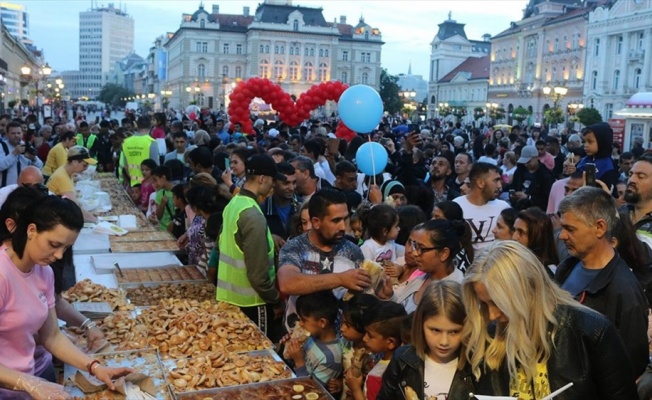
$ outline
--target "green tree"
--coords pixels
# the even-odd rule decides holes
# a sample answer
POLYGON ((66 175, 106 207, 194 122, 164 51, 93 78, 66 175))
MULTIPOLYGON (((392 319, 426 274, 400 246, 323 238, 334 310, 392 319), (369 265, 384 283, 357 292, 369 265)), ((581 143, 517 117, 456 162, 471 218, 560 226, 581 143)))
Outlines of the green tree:
POLYGON ((99 94, 97 99, 102 102, 116 106, 124 106, 126 102, 125 98, 132 96, 134 94, 127 89, 119 85, 111 83, 107 83, 101 90, 99 94))
POLYGON ((526 119, 528 118, 529 114, 530 114, 528 110, 521 106, 518 106, 513 112, 512 114, 513 118, 519 122, 520 123, 526 119))
POLYGON ((385 68, 381 68, 380 85, 380 90, 379 94, 384 104, 384 110, 392 114, 400 111, 403 107, 403 101, 399 93, 400 92, 400 88, 398 84, 398 76, 390 75, 385 68))
POLYGON ((603 121, 602 117, 598 110, 591 108, 583 108, 577 112, 576 115, 582 125, 586 126, 603 121))

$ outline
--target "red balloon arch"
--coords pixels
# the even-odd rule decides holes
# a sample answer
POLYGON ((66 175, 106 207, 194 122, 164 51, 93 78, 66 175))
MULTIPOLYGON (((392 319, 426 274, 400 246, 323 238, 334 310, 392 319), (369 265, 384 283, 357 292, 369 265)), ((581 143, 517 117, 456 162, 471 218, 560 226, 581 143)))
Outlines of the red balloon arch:
MULTIPOLYGON (((286 92, 277 84, 268 79, 255 77, 240 82, 229 96, 230 102, 228 109, 229 118, 231 123, 241 123, 243 132, 253 132, 252 124, 249 107, 252 100, 257 97, 269 104, 279 113, 279 119, 291 126, 296 126, 305 120, 310 118, 310 112, 330 100, 337 102, 344 91, 348 89, 348 85, 338 81, 326 82, 313 86, 299 97, 295 103, 287 92, 286 92)), ((347 127, 341 120, 337 125, 336 136, 349 141, 357 134, 347 127)))

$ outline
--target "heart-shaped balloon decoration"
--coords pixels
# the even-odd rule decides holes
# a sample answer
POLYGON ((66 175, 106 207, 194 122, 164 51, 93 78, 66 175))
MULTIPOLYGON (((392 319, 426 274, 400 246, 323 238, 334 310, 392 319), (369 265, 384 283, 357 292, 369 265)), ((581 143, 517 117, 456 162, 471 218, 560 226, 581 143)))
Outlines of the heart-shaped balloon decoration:
MULTIPOLYGON (((279 113, 279 119, 291 126, 296 126, 305 120, 310 118, 310 112, 330 100, 337 102, 348 86, 338 81, 321 83, 313 86, 299 97, 296 102, 278 85, 268 79, 255 77, 239 83, 229 96, 230 102, 228 109, 229 119, 232 124, 240 122, 243 132, 253 132, 249 106, 252 100, 257 97, 269 104, 279 113)), ((336 132, 336 136, 350 141, 357 134, 348 128, 340 120, 336 132)))

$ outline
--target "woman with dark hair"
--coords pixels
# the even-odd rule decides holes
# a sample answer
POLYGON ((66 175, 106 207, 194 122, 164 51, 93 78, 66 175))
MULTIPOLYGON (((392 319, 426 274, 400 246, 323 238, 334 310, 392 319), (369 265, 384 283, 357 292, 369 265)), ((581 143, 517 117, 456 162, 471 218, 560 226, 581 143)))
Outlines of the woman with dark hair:
POLYGON ((152 129, 150 133, 150 136, 155 139, 165 139, 167 131, 167 120, 165 114, 159 112, 154 114, 152 119, 153 125, 152 129))
POLYGON ((364 144, 364 141, 361 136, 357 135, 350 141, 345 154, 344 153, 344 158, 348 161, 353 163, 355 161, 356 155, 358 148, 364 144))
POLYGON ((435 205, 432 215, 433 219, 437 219, 462 222, 467 226, 461 239, 462 250, 457 253, 454 262, 455 267, 464 273, 474 260, 474 249, 472 243, 472 233, 470 227, 466 223, 463 217, 463 211, 460 205, 453 201, 442 201, 435 205))
POLYGON ((545 267, 548 274, 553 279, 559 261, 554 239, 552 222, 548 216, 537 207, 531 207, 519 212, 514 223, 514 232, 512 238, 530 249, 545 267))
POLYGON ((495 240, 511 240, 514 233, 514 225, 518 212, 515 208, 507 208, 502 210, 497 219, 496 225, 492 232, 494 234, 495 240))
POLYGON ((619 214, 619 219, 612 233, 615 248, 617 249, 618 253, 630 268, 645 291, 649 303, 652 304, 652 273, 650 268, 652 263, 652 250, 645 244, 638 239, 635 229, 631 221, 628 211, 621 211, 619 214))
POLYGON ((432 214, 432 219, 458 220, 463 221, 463 211, 460 205, 453 201, 441 201, 435 205, 432 214))
POLYGON ((81 210, 73 201, 55 196, 45 196, 28 205, 19 217, 5 251, 0 252, 0 388, 0 398, 22 399, 27 398, 66 398, 67 395, 62 386, 47 381, 36 376, 34 356, 36 347, 36 334, 41 343, 52 355, 76 368, 86 370, 112 389, 116 389, 111 379, 133 372, 130 368, 108 368, 80 351, 59 331, 55 309, 54 280, 52 269, 47 266, 63 258, 65 253, 74 243, 84 222, 81 210))
POLYGON ((411 231, 415 226, 424 222, 427 220, 426 214, 418 207, 414 205, 403 205, 396 208, 399 215, 399 224, 400 230, 395 242, 401 245, 405 246, 411 231))

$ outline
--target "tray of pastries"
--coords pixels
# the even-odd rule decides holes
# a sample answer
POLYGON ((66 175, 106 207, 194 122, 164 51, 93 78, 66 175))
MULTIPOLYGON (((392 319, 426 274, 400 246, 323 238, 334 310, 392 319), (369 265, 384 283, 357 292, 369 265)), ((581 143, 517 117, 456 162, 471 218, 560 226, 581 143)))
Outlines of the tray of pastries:
POLYGON ((172 283, 162 283, 134 284, 138 287, 126 287, 127 297, 132 305, 139 306, 157 306, 162 299, 182 299, 202 301, 213 301, 215 298, 216 289, 214 285, 205 281, 202 283, 186 282, 172 283))
MULTIPOLYGON (((172 396, 168 388, 163 367, 156 349, 143 349, 145 350, 127 351, 121 351, 109 353, 103 353, 92 356, 104 365, 111 367, 131 367, 136 371, 149 376, 152 380, 155 386, 156 393, 155 398, 165 400, 171 400, 172 396)), ((66 389, 74 398, 94 399, 111 399, 116 398, 116 393, 106 389, 100 392, 88 394, 83 393, 79 388, 75 386, 72 380, 78 371, 88 377, 88 372, 79 370, 69 365, 65 365, 64 372, 64 385, 66 389)))
POLYGON ((174 236, 168 232, 164 231, 135 231, 122 236, 110 236, 109 239, 112 243, 115 242, 131 242, 164 241, 175 240, 174 236))
POLYGON ((77 302, 108 302, 112 306, 114 310, 124 311, 133 310, 134 306, 129 304, 126 298, 126 291, 119 289, 109 289, 102 285, 93 283, 90 279, 85 279, 78 282, 72 287, 66 291, 62 292, 61 296, 70 303, 77 302))
POLYGON ((143 268, 126 268, 122 269, 122 276, 118 270, 113 270, 120 287, 130 287, 123 284, 136 284, 154 282, 171 282, 194 281, 205 281, 206 279, 199 269, 195 265, 181 266, 170 265, 165 267, 143 268))
POLYGON ((265 350, 239 354, 219 351, 203 356, 188 359, 174 360, 166 360, 163 365, 167 372, 167 380, 173 392, 178 393, 238 385, 277 380, 293 377, 293 373, 277 354, 270 350, 265 350))
POLYGON ((117 312, 106 317, 97 324, 103 332, 107 340, 110 344, 115 345, 118 350, 124 350, 143 349, 151 346, 146 345, 149 332, 147 326, 143 325, 137 321, 133 312, 117 312))
POLYGON ((308 377, 301 377, 282 380, 211 389, 204 390, 193 392, 180 393, 176 395, 177 400, 243 400, 258 399, 326 400, 334 400, 332 396, 326 391, 320 383, 313 379, 308 377))
POLYGON ((180 250, 179 246, 176 240, 163 240, 159 241, 139 242, 111 242, 111 251, 115 253, 124 253, 147 252, 157 252, 161 251, 170 252, 179 252, 180 250))

